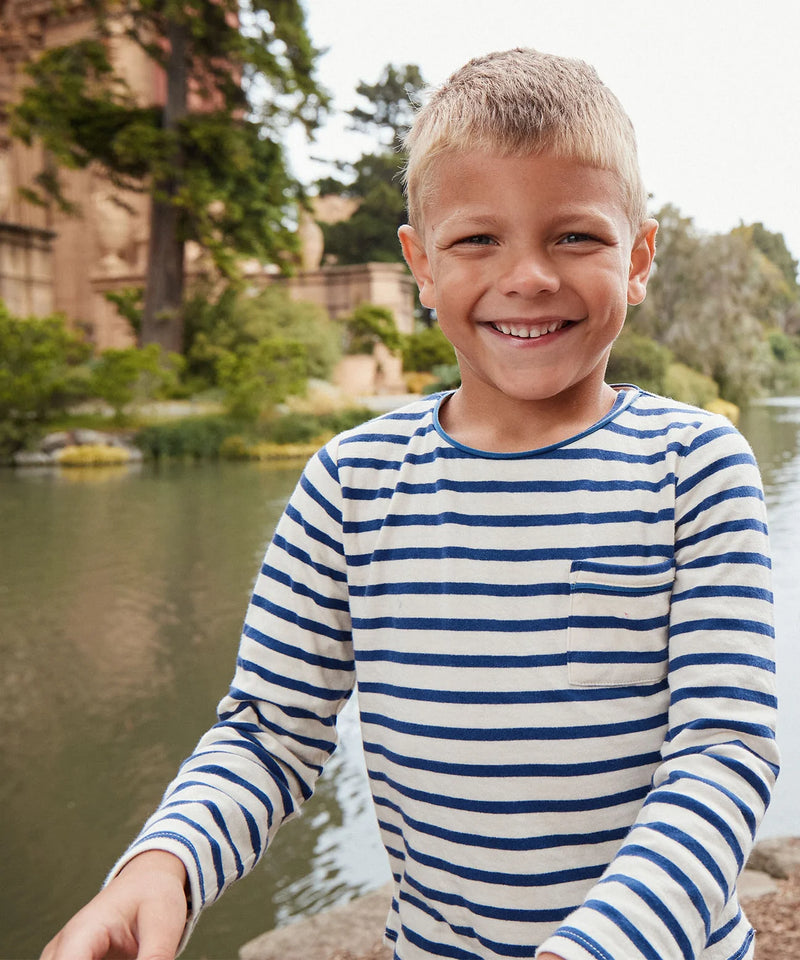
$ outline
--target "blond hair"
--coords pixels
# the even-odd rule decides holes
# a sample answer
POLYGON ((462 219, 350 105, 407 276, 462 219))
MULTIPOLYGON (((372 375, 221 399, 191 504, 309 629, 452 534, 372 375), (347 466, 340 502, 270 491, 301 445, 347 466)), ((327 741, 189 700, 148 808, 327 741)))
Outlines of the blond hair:
POLYGON ((627 213, 636 228, 645 219, 647 200, 638 162, 635 133, 632 124, 616 96, 602 83, 593 67, 580 60, 541 53, 532 49, 519 48, 475 58, 453 73, 445 83, 433 91, 419 111, 405 140, 407 156, 405 183, 410 223, 419 228, 425 192, 425 178, 432 163, 444 153, 479 150, 505 155, 550 153, 615 172, 619 178, 627 213))

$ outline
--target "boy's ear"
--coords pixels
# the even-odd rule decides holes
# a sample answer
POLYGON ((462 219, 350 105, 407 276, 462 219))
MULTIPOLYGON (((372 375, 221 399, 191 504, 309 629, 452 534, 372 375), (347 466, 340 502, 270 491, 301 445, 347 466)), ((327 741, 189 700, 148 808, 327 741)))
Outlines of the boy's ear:
POLYGON ((655 239, 658 227, 657 221, 650 219, 643 222, 637 234, 631 250, 627 298, 628 305, 638 305, 645 299, 647 283, 654 260, 655 254, 655 239))
POLYGON ((404 258, 415 279, 419 289, 419 298, 422 305, 429 309, 435 309, 435 290, 428 257, 421 236, 414 228, 407 224, 399 227, 398 234, 404 258))

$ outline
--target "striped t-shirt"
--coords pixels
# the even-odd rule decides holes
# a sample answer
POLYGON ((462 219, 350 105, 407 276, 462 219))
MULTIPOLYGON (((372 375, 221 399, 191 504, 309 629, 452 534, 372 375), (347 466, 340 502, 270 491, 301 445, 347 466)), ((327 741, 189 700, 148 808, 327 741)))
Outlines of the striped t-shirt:
POLYGON ((192 888, 192 917, 258 860, 280 824, 306 798, 336 742, 335 719, 357 680, 365 754, 378 820, 396 884, 386 931, 398 958, 445 957, 463 960, 532 957, 540 946, 570 960, 732 960, 751 956, 752 929, 739 908, 735 887, 777 775, 770 569, 763 499, 758 472, 748 445, 726 419, 627 387, 606 417, 585 432, 562 443, 520 454, 487 454, 449 439, 437 420, 441 396, 421 400, 337 437, 309 462, 268 549, 247 614, 235 677, 216 726, 205 735, 126 857, 150 848, 170 849, 185 861, 192 888))

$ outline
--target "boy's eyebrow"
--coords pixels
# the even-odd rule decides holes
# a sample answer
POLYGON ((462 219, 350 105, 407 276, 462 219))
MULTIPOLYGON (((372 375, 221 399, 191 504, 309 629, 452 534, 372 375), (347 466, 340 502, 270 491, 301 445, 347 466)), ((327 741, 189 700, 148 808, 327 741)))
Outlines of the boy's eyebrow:
MULTIPOLYGON (((552 225, 556 227, 564 226, 575 220, 587 220, 602 225, 607 229, 617 232, 618 228, 617 220, 601 209, 591 204, 585 205, 578 203, 563 207, 554 211, 550 219, 552 225)), ((466 209, 460 209, 452 212, 436 223, 432 223, 431 228, 435 231, 452 224, 461 227, 478 230, 484 229, 488 230, 495 227, 502 222, 501 218, 489 212, 473 211, 466 209)))

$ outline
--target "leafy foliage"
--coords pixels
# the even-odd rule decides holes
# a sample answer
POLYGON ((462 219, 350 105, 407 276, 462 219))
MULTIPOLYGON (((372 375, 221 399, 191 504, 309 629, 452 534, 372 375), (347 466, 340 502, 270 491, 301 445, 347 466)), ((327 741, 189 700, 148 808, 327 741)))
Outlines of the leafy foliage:
POLYGON ((152 198, 151 247, 142 329, 142 341, 179 346, 183 273, 183 243, 192 239, 208 251, 221 274, 233 278, 238 255, 277 262, 281 251, 295 247, 292 214, 300 189, 287 172, 279 136, 287 123, 298 120, 310 131, 316 124, 327 99, 314 80, 315 51, 306 33, 303 8, 299 0, 116 0, 86 0, 94 16, 94 36, 46 52, 26 66, 30 81, 12 115, 12 133, 27 143, 41 142, 56 165, 42 171, 30 199, 57 202, 67 210, 76 210, 62 188, 58 168, 84 169, 92 164, 119 188, 149 192, 152 198), (141 103, 117 70, 110 51, 122 24, 125 36, 164 70, 167 89, 165 103, 141 103))
POLYGON ((54 315, 42 318, 18 318, 11 316, 4 304, 0 301, 0 455, 6 456, 30 443, 41 432, 42 427, 70 405, 86 395, 88 384, 85 364, 92 349, 78 333, 70 330, 62 316, 54 315))
POLYGON ((372 261, 399 262, 402 258, 396 232, 406 220, 406 206, 401 183, 403 161, 399 148, 413 118, 414 106, 425 84, 418 66, 410 64, 399 67, 388 64, 375 84, 360 83, 356 91, 365 101, 364 106, 358 106, 349 111, 355 129, 375 135, 377 148, 375 152, 366 154, 353 164, 339 164, 340 179, 329 177, 319 181, 316 187, 320 193, 331 193, 358 198, 360 202, 357 210, 348 220, 333 224, 322 224, 326 253, 342 264, 354 264, 372 261))
POLYGON ((293 341, 301 345, 304 357, 304 376, 325 379, 329 377, 340 355, 339 334, 324 310, 313 303, 293 300, 281 285, 273 284, 258 292, 249 294, 228 288, 215 297, 212 290, 203 284, 198 287, 187 305, 186 345, 187 373, 194 386, 199 389, 217 386, 220 360, 226 354, 241 354, 262 342, 276 339, 293 341))
POLYGON ((387 308, 372 304, 362 303, 352 313, 340 320, 344 330, 344 353, 349 354, 371 354, 378 343, 382 343, 391 351, 398 351, 401 346, 401 336, 397 328, 392 311, 387 308))
POLYGON ((102 399, 112 407, 118 420, 122 418, 125 410, 131 403, 157 399, 172 395, 178 386, 179 375, 184 365, 183 358, 176 354, 166 355, 157 344, 150 344, 143 348, 108 349, 101 353, 92 366, 90 386, 91 396, 102 399))
MULTIPOLYGON (((677 361, 695 369, 717 382, 722 398, 740 404, 769 388, 776 359, 768 340, 771 331, 792 329, 800 306, 797 295, 791 292, 784 271, 764 254, 753 238, 760 231, 738 228, 727 234, 702 234, 670 204, 655 215, 660 222, 656 265, 644 304, 632 309, 630 322, 638 332, 669 348, 677 361)), ((775 248, 786 249, 781 237, 775 248)))
POLYGON ((241 430, 241 424, 221 415, 209 417, 195 417, 169 423, 150 425, 139 431, 135 438, 135 443, 149 459, 215 459, 224 441, 241 430))
MULTIPOLYGON (((215 459, 222 456, 231 459, 253 459, 254 448, 266 444, 274 446, 312 444, 315 450, 326 438, 357 425, 375 415, 371 410, 363 408, 352 408, 317 415, 309 413, 291 413, 257 422, 239 420, 230 416, 199 417, 147 426, 136 435, 135 442, 147 458, 154 459, 215 459)), ((303 456, 309 456, 311 451, 306 449, 303 456)))
POLYGON ((606 380, 611 383, 631 383, 658 394, 666 393, 665 379, 672 357, 671 351, 654 340, 639 333, 630 327, 626 327, 616 341, 612 350, 606 373, 606 380))
POLYGON ((428 372, 441 365, 451 365, 456 363, 455 351, 437 324, 403 337, 403 370, 408 371, 421 371, 428 372))
POLYGON ((395 149, 399 148, 410 128, 421 91, 426 86, 418 65, 408 64, 398 67, 388 63, 375 84, 369 84, 363 81, 358 84, 355 92, 367 101, 366 105, 353 108, 349 113, 355 129, 367 132, 378 132, 386 146, 395 149))
POLYGON ((304 393, 309 378, 328 379, 340 355, 339 332, 322 308, 314 304, 292 300, 281 286, 274 284, 251 296, 228 288, 215 301, 209 290, 202 287, 196 291, 187 311, 187 371, 194 388, 220 387, 224 392, 229 410, 238 417, 252 419, 267 413, 288 395, 304 393))
POLYGON ((247 421, 256 419, 291 394, 303 393, 307 383, 306 368, 306 352, 300 342, 281 337, 275 337, 246 347, 237 353, 227 352, 220 355, 218 362, 218 379, 225 393, 226 406, 231 416, 247 421))
POLYGON ((719 398, 719 389, 715 381, 710 377, 682 363, 672 363, 668 366, 665 376, 663 393, 680 401, 702 407, 707 407, 719 398))

